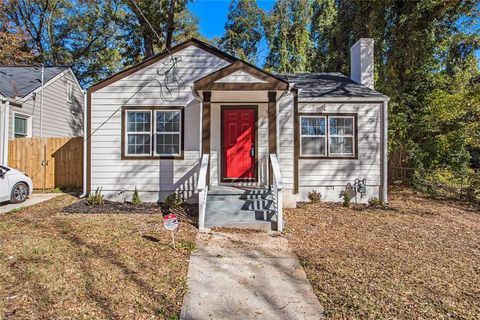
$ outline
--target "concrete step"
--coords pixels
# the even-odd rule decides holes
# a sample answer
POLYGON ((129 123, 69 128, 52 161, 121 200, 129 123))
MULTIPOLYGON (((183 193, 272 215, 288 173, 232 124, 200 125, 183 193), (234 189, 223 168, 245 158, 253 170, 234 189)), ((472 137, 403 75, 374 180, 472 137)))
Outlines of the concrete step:
POLYGON ((272 230, 276 229, 276 216, 272 211, 258 210, 238 210, 234 211, 230 210, 214 210, 212 211, 207 211, 205 219, 205 227, 209 228, 216 227, 227 227, 244 228, 266 230, 272 230))
POLYGON ((207 204, 206 209, 207 211, 216 210, 262 210, 266 211, 273 210, 273 200, 267 199, 251 199, 247 200, 235 198, 231 197, 232 198, 219 197, 213 196, 215 197, 207 197, 207 204))

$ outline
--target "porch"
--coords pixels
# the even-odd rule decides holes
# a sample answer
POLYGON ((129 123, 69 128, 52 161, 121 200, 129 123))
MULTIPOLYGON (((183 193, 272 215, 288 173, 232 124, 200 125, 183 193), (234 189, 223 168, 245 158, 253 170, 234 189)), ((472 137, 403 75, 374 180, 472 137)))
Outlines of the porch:
POLYGON ((224 227, 239 227, 282 231, 283 226, 282 209, 282 195, 283 185, 277 157, 278 114, 278 101, 289 89, 289 83, 240 61, 206 76, 194 83, 194 90, 201 101, 202 114, 201 131, 202 156, 197 189, 199 196, 199 228, 224 227))

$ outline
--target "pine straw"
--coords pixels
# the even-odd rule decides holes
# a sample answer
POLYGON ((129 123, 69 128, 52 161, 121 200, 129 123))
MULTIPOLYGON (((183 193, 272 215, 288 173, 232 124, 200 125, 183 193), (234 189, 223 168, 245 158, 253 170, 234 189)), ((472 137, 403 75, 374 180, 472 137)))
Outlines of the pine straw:
POLYGON ((175 239, 181 244, 175 251, 171 246, 171 234, 163 228, 163 221, 160 214, 142 215, 78 215, 61 213, 62 208, 74 202, 75 198, 68 196, 60 196, 48 202, 28 208, 16 213, 0 216, 0 319, 137 319, 170 319, 178 316, 186 289, 186 278, 190 250, 194 245, 196 229, 189 223, 181 222, 175 239))
POLYGON ((398 189, 391 192, 390 206, 393 210, 348 209, 335 204, 320 203, 286 211, 287 235, 289 242, 301 261, 319 299, 325 308, 327 317, 333 319, 369 319, 378 318, 417 319, 441 319, 445 318, 464 319, 480 319, 480 208, 452 201, 429 199, 406 189, 398 189))

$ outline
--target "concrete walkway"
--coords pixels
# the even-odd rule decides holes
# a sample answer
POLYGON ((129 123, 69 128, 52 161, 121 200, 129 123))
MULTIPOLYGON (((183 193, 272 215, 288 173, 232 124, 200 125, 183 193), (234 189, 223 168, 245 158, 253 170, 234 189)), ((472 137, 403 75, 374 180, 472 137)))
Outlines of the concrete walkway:
POLYGON ((199 233, 197 237, 198 248, 191 256, 188 274, 188 286, 189 290, 184 300, 180 319, 198 320, 202 319, 323 319, 323 309, 313 292, 304 272, 296 257, 288 247, 287 240, 281 236, 272 236, 265 233, 250 233, 246 234, 214 232, 210 234, 199 233))
POLYGON ((0 214, 5 213, 6 213, 12 210, 30 206, 49 200, 59 195, 61 195, 61 193, 52 193, 38 194, 34 193, 30 195, 29 196, 29 197, 25 202, 17 204, 11 204, 7 202, 1 203, 0 204, 0 214))

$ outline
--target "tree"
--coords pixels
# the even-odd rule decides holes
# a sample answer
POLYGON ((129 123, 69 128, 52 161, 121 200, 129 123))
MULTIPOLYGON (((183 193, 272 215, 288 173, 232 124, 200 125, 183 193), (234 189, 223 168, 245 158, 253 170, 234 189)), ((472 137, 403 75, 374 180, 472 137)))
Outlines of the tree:
POLYGON ((309 28, 311 12, 311 6, 309 1, 305 0, 277 0, 272 10, 269 15, 264 17, 263 22, 266 38, 269 48, 269 53, 266 59, 265 68, 269 70, 286 73, 304 71, 308 71, 308 58, 311 48, 309 33, 309 28))
POLYGON ((335 0, 315 0, 312 5, 312 13, 310 31, 310 40, 312 44, 312 52, 310 56, 310 62, 309 66, 311 71, 320 71, 324 72, 329 70, 328 69, 331 57, 332 48, 331 47, 337 13, 337 10, 335 0))
POLYGON ((73 1, 61 0, 53 1, 31 0, 13 0, 5 2, 5 13, 10 23, 22 33, 27 34, 26 46, 37 55, 38 61, 47 65, 65 65, 72 66, 80 81, 84 84, 93 82, 105 77, 121 66, 122 56, 122 50, 125 50, 125 44, 121 33, 116 26, 126 17, 126 13, 116 0, 105 0, 99 1, 93 0, 73 1))
POLYGON ((255 0, 232 0, 229 7, 229 11, 226 24, 225 25, 225 32, 219 43, 220 47, 229 53, 242 59, 253 63, 257 62, 258 46, 263 35, 263 30, 261 24, 261 12, 255 0))
POLYGON ((198 35, 198 21, 190 12, 187 5, 191 0, 124 0, 124 3, 128 6, 135 17, 127 27, 127 32, 136 44, 138 44, 138 39, 134 39, 140 36, 140 41, 143 47, 143 52, 141 52, 135 47, 133 52, 133 60, 137 60, 144 57, 149 57, 153 55, 156 49, 161 50, 171 47, 173 42, 177 41, 181 41, 198 35))
POLYGON ((26 35, 12 25, 8 20, 5 14, 5 9, 3 4, 1 1, 0 4, 0 65, 15 65, 32 63, 35 57, 33 53, 27 48, 26 43, 27 39, 26 35))

